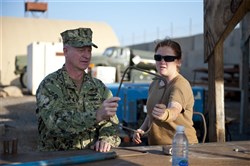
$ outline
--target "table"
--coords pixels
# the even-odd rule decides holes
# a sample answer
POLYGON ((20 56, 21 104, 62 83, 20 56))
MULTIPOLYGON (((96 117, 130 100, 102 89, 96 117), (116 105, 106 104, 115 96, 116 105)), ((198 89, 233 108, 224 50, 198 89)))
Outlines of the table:
MULTIPOLYGON (((231 67, 224 67, 224 82, 225 86, 234 87, 239 87, 239 73, 240 75, 239 65, 234 65, 231 67)), ((196 84, 196 77, 197 73, 202 73, 206 75, 200 78, 206 82, 208 81, 208 68, 196 68, 192 71, 194 72, 193 83, 194 84, 196 84)))
MULTIPOLYGON (((122 147, 116 148, 111 152, 105 153, 101 153, 95 152, 91 150, 86 150, 58 152, 34 152, 12 155, 0 155, 0 164, 12 163, 17 162, 27 162, 45 160, 54 160, 57 158, 67 158, 76 156, 80 156, 82 157, 92 155, 98 155, 105 154, 109 155, 110 159, 108 159, 81 164, 76 164, 74 165, 108 166, 112 165, 113 166, 117 165, 128 166, 137 166, 141 165, 145 166, 166 165, 171 165, 171 156, 164 154, 162 150, 162 146, 136 146, 132 147, 122 147)), ((235 165, 250 165, 250 141, 237 141, 239 142, 211 143, 195 144, 189 146, 189 165, 206 165, 221 166, 228 165, 226 166, 235 165)), ((166 147, 171 147, 170 145, 166 147)))
POLYGON ((202 79, 203 79, 207 78, 208 70, 207 68, 197 68, 193 70, 194 73, 193 82, 191 83, 196 84, 196 77, 197 73, 202 73, 206 75, 206 77, 202 77, 202 79))

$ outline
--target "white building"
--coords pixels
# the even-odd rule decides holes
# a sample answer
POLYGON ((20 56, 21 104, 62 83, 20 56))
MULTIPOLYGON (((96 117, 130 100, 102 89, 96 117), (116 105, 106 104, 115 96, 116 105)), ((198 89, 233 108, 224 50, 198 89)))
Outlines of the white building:
POLYGON ((97 49, 93 48, 93 54, 101 54, 104 50, 106 48, 110 46, 119 46, 120 44, 118 39, 112 28, 104 22, 91 22, 75 21, 55 20, 38 18, 28 18, 6 17, 0 17, 0 24, 1 22, 0 30, 0 34, 1 38, 0 43, 0 84, 5 86, 10 85, 19 85, 19 75, 14 74, 15 68, 15 57, 19 55, 27 55, 27 46, 34 42, 53 42, 57 43, 62 41, 60 33, 68 29, 73 29, 81 27, 88 27, 92 29, 93 33, 93 41, 98 47, 97 49))

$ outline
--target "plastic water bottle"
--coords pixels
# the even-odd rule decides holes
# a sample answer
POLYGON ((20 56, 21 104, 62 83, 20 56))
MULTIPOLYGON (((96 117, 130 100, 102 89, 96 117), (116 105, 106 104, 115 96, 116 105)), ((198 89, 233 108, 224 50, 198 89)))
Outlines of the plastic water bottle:
POLYGON ((183 126, 177 126, 176 133, 173 140, 172 145, 172 166, 188 166, 188 140, 184 132, 185 127, 183 126))

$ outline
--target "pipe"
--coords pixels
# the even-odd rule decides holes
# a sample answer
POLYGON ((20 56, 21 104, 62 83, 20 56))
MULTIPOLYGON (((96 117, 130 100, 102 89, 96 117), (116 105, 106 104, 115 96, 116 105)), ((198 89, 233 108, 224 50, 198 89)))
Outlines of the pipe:
MULTIPOLYGON (((145 72, 151 75, 153 75, 164 82, 165 85, 167 85, 167 81, 164 77, 159 75, 143 69, 133 66, 129 66, 124 72, 122 78, 120 82, 116 96, 119 96, 120 91, 121 87, 122 83, 123 85, 124 78, 126 74, 128 71, 133 69, 136 70, 143 72, 145 72)), ((127 130, 137 132, 141 134, 141 135, 145 135, 150 131, 152 126, 152 122, 148 122, 151 124, 149 124, 149 128, 143 133, 141 133, 134 129, 124 126, 121 124, 119 124, 119 128, 120 127, 127 130)), ((167 88, 167 86, 165 86, 164 89, 163 93, 161 97, 160 103, 162 103, 163 99, 164 96, 167 88)), ((118 124, 114 123, 111 119, 110 122, 115 125, 116 125, 118 124)))
POLYGON ((112 159, 116 158, 117 156, 116 152, 108 152, 104 153, 97 153, 86 155, 77 156, 61 158, 54 159, 48 160, 44 160, 32 162, 18 163, 16 163, 4 165, 2 166, 54 166, 69 165, 73 165, 91 162, 103 160, 112 159))
POLYGON ((205 143, 205 141, 207 134, 207 130, 206 121, 204 116, 201 112, 197 112, 195 111, 192 113, 200 116, 201 116, 203 123, 204 132, 203 136, 202 143, 205 143))

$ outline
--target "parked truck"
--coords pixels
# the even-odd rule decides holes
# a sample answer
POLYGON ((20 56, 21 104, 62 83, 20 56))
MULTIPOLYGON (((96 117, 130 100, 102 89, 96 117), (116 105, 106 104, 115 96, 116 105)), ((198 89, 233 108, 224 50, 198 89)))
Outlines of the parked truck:
MULTIPOLYGON (((153 58, 154 52, 135 49, 132 49, 128 47, 108 47, 101 56, 94 56, 92 57, 90 66, 91 68, 99 66, 111 66, 116 68, 117 83, 119 81, 121 76, 124 72, 126 68, 130 66, 134 66, 150 71, 154 72, 156 71, 155 66, 155 62, 153 58)), ((135 82, 147 82, 151 80, 151 77, 146 73, 145 73, 132 70, 128 72, 127 73, 125 79, 126 81, 135 82)))

